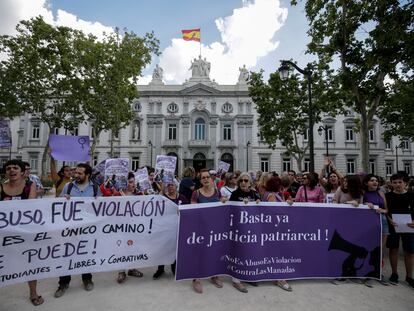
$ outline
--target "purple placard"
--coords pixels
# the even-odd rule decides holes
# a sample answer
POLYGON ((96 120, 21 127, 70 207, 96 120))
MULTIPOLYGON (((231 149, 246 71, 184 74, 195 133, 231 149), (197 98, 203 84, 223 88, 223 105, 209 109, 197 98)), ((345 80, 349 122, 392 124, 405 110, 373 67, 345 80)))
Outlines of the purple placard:
POLYGON ((90 158, 89 153, 89 146, 90 148, 89 140, 89 136, 80 136, 58 135, 50 135, 49 141, 49 145, 51 149, 51 153, 52 157, 56 160, 65 161, 89 161, 90 158))
POLYGON ((379 278, 381 271, 381 225, 379 215, 373 210, 362 208, 334 208, 327 205, 296 204, 291 207, 284 203, 271 203, 249 204, 230 202, 231 204, 212 203, 193 205, 181 209, 177 253, 176 280, 203 278, 219 275, 228 275, 246 281, 311 278, 363 277, 379 278))

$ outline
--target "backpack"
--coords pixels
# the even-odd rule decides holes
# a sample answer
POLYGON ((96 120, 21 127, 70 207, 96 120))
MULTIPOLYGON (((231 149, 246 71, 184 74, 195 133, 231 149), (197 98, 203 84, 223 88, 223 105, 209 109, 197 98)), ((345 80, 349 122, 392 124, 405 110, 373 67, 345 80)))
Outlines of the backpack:
MULTIPOLYGON (((71 192, 74 185, 73 182, 70 182, 68 185, 67 191, 66 194, 69 195, 70 195, 71 192)), ((93 184, 93 193, 94 193, 93 197, 96 197, 98 192, 98 186, 95 184, 93 184)))

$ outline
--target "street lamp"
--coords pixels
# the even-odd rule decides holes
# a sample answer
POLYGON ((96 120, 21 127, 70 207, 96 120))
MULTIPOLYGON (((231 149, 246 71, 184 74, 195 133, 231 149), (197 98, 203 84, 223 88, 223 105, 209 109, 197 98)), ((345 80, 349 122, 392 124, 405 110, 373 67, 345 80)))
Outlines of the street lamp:
POLYGON ((150 148, 150 167, 152 167, 152 157, 153 159, 152 153, 153 145, 151 139, 150 141, 149 139, 148 144, 150 148))
POLYGON ((246 148, 246 172, 248 172, 249 168, 249 146, 251 145, 250 141, 247 141, 246 148))
POLYGON ((326 156, 328 159, 329 155, 329 149, 328 142, 329 144, 328 133, 329 127, 327 125, 323 126, 319 126, 318 131, 317 129, 319 135, 321 136, 323 131, 324 131, 325 135, 326 152, 326 156))
POLYGON ((285 80, 289 77, 290 71, 291 66, 296 69, 296 70, 307 78, 308 86, 308 107, 309 129, 309 142, 310 162, 310 166, 309 170, 314 173, 314 138, 313 134, 314 120, 314 109, 312 103, 312 91, 311 87, 312 81, 312 71, 311 66, 309 63, 305 69, 302 69, 295 64, 291 61, 285 60, 281 60, 281 65, 278 70, 280 75, 281 80, 285 80))

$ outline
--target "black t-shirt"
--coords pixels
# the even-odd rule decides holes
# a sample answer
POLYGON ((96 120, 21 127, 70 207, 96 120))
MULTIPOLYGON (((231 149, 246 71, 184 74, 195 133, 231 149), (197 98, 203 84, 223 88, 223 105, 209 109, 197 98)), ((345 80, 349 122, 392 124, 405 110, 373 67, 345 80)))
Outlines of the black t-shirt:
POLYGON ((193 190, 191 190, 191 187, 194 187, 194 183, 191 177, 185 177, 181 180, 179 188, 179 193, 186 197, 188 201, 191 201, 191 197, 193 190))
POLYGON ((247 192, 244 191, 239 188, 238 188, 234 191, 233 191, 231 195, 229 200, 232 201, 236 201, 243 202, 245 198, 247 198, 249 202, 255 202, 255 201, 260 199, 260 198, 257 192, 251 190, 247 192))
POLYGON ((407 192, 402 194, 398 194, 393 192, 390 192, 385 194, 387 202, 387 205, 389 212, 390 215, 395 214, 411 214, 412 219, 414 219, 414 193, 410 192, 407 192))
POLYGON ((298 182, 294 181, 287 190, 293 199, 294 198, 295 198, 297 192, 301 185, 298 182))

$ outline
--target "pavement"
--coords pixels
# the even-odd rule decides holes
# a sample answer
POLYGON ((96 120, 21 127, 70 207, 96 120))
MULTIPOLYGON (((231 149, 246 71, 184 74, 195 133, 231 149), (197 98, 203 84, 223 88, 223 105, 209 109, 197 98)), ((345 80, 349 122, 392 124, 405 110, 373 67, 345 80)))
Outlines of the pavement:
MULTIPOLYGON (((197 311, 207 310, 212 311, 251 310, 260 311, 264 310, 313 311, 347 310, 368 311, 414 311, 414 291, 402 280, 405 276, 402 256, 399 261, 400 284, 387 286, 374 282, 374 287, 370 288, 362 284, 350 283, 339 285, 332 285, 329 280, 300 280, 290 281, 293 291, 287 292, 269 282, 263 282, 257 287, 247 286, 249 291, 246 295, 233 289, 230 277, 222 277, 225 286, 221 289, 217 289, 207 280, 202 280, 204 293, 199 295, 193 291, 190 281, 175 281, 170 269, 166 267, 166 273, 159 280, 153 280, 152 276, 156 268, 139 269, 144 273, 144 278, 128 277, 123 285, 116 282, 117 271, 93 274, 93 279, 95 286, 93 291, 87 292, 83 289, 80 276, 74 276, 69 288, 61 298, 54 298, 54 293, 57 288, 57 278, 41 280, 38 283, 38 292, 44 297, 45 301, 43 305, 35 307, 30 304, 28 297, 28 285, 24 283, 0 288, 0 311, 51 310, 86 310, 90 311, 99 310, 117 311, 142 310, 160 311, 164 310, 197 311)), ((389 276, 389 271, 385 269, 385 275, 389 276)))

